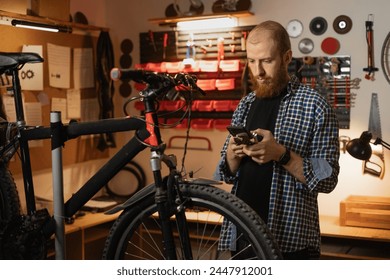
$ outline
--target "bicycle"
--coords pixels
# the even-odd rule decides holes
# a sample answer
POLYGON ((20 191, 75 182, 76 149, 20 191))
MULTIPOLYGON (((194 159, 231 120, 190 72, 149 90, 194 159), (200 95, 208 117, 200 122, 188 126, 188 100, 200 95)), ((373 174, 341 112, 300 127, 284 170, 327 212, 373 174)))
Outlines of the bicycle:
POLYGON ((64 245, 64 219, 72 217, 130 161, 146 148, 150 149, 150 164, 154 179, 153 183, 137 192, 125 202, 107 211, 107 215, 121 211, 109 232, 102 255, 103 259, 229 259, 237 257, 228 250, 219 252, 218 248, 222 219, 228 220, 235 227, 236 236, 230 244, 234 244, 239 240, 245 240, 246 246, 238 253, 241 257, 244 250, 248 252, 250 257, 256 259, 281 259, 281 254, 275 241, 264 223, 253 210, 235 196, 214 186, 218 181, 191 178, 177 169, 177 161, 175 155, 164 154, 166 146, 161 137, 160 130, 162 126, 158 121, 158 101, 164 97, 178 94, 190 102, 194 94, 202 91, 196 84, 196 77, 185 73, 172 75, 141 70, 122 70, 116 69, 111 73, 112 78, 128 79, 145 84, 146 88, 138 94, 145 107, 144 116, 106 119, 88 122, 72 121, 64 125, 58 112, 52 112, 50 126, 31 127, 25 124, 18 71, 27 63, 42 63, 43 59, 35 53, 0 53, 0 72, 12 76, 13 92, 17 119, 15 123, 3 122, 4 137, 1 148, 0 177, 0 259, 45 259, 47 252, 47 242, 54 234, 56 259, 65 258, 64 245), (134 131, 134 136, 113 156, 70 198, 65 203, 58 194, 61 189, 61 148, 66 141, 83 135, 120 132, 134 131), (47 209, 36 209, 28 142, 41 139, 51 139, 52 147, 54 207, 54 215, 50 216, 47 209), (7 167, 7 161, 16 153, 20 156, 23 175, 27 213, 21 213, 20 201, 12 175, 7 167), (168 167, 168 175, 162 176, 162 162, 168 167))

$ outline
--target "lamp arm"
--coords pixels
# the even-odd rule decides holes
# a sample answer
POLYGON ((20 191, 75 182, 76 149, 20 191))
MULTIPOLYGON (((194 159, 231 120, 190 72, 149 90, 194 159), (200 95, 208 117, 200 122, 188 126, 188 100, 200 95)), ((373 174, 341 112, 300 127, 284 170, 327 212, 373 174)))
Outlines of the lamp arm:
POLYGON ((387 149, 390 150, 390 144, 384 141, 380 138, 376 138, 376 141, 375 139, 374 145, 376 145, 380 144, 387 149))

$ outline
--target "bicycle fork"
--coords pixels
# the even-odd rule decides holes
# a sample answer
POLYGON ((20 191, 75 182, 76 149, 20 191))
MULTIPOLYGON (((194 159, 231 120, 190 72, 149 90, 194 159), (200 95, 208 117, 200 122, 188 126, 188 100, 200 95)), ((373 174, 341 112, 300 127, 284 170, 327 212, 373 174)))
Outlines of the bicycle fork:
POLYGON ((184 208, 179 206, 177 210, 172 208, 172 203, 176 205, 175 200, 170 197, 170 193, 173 188, 173 184, 176 184, 174 176, 172 174, 176 173, 174 166, 170 160, 162 159, 158 153, 153 151, 151 158, 151 162, 156 188, 155 199, 160 220, 163 239, 163 248, 166 259, 171 260, 177 259, 176 249, 170 217, 173 209, 175 216, 179 231, 179 239, 181 243, 182 253, 185 259, 192 259, 192 253, 190 245, 189 231, 187 226, 184 208), (170 174, 168 182, 163 182, 161 174, 161 161, 164 160, 170 169, 171 174, 170 174))
POLYGON ((163 238, 163 248, 165 256, 168 260, 173 260, 177 259, 177 257, 174 243, 174 239, 172 229, 170 222, 170 214, 168 202, 168 198, 167 187, 164 185, 161 174, 161 157, 156 151, 152 151, 151 159, 150 160, 154 178, 156 189, 155 199, 160 220, 163 238))

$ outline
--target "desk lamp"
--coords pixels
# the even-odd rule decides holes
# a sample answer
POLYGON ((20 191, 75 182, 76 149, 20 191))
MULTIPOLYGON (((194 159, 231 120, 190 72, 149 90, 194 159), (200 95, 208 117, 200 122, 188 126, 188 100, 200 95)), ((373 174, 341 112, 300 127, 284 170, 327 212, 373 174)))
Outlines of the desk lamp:
MULTIPOLYGON (((372 150, 370 145, 370 141, 372 137, 371 133, 367 131, 365 131, 361 134, 360 138, 357 138, 352 140, 347 143, 346 148, 349 154, 355 158, 362 160, 369 160, 372 154, 372 150)), ((380 138, 376 138, 376 140, 372 143, 375 145, 381 144, 385 148, 390 150, 390 144, 387 143, 380 138)))

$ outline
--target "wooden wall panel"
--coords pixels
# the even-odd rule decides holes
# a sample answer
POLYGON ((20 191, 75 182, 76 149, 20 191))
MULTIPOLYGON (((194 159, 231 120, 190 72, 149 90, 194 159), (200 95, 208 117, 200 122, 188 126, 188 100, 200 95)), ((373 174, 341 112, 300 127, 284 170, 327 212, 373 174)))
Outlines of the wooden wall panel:
MULTIPOLYGON (((96 61, 96 46, 97 38, 96 34, 89 33, 81 34, 56 33, 18 28, 7 26, 0 26, 0 52, 20 52, 23 45, 43 45, 43 56, 45 60, 43 64, 44 82, 44 88, 43 92, 47 94, 49 98, 56 97, 66 98, 66 89, 53 88, 49 86, 47 56, 47 43, 74 48, 93 48, 94 58, 94 65, 96 61)), ((106 157, 108 156, 108 149, 102 152, 97 149, 98 136, 94 138, 86 138, 74 139, 65 143, 63 158, 64 165, 68 165, 79 162, 106 157)), ((31 151, 33 170, 39 170, 46 169, 51 167, 51 147, 50 140, 43 140, 43 147, 34 147, 30 149, 31 151)), ((50 125, 50 104, 43 104, 42 109, 42 117, 43 125, 47 126, 50 125)), ((38 102, 38 94, 41 92, 33 91, 24 91, 24 97, 26 101, 34 102, 38 102)), ((92 98, 97 97, 95 88, 81 89, 81 98, 92 98)), ((21 172, 18 160, 16 155, 16 159, 10 163, 11 169, 15 174, 21 172)), ((71 89, 73 86, 73 77, 71 72, 71 89)))

